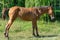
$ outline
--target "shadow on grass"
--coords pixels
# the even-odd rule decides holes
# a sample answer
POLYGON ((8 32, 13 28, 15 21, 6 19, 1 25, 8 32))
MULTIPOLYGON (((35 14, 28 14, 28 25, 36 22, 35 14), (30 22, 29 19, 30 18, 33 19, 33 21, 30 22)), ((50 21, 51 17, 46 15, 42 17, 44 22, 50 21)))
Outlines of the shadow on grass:
POLYGON ((43 35, 39 36, 33 36, 39 38, 50 37, 55 37, 60 36, 60 35, 43 35))
POLYGON ((24 36, 20 36, 14 37, 9 37, 9 39, 7 40, 11 40, 16 38, 19 39, 23 39, 28 38, 26 39, 36 38, 40 38, 51 37, 55 37, 60 36, 60 35, 42 35, 40 36, 26 36, 28 37, 24 36))

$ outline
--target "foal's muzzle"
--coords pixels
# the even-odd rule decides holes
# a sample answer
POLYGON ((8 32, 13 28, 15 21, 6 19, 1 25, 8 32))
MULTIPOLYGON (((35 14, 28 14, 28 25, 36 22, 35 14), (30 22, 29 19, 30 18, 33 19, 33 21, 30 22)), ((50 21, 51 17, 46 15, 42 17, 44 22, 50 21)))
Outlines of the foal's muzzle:
POLYGON ((56 20, 54 16, 52 18, 51 16, 51 21, 54 22, 56 21, 54 20, 56 20))

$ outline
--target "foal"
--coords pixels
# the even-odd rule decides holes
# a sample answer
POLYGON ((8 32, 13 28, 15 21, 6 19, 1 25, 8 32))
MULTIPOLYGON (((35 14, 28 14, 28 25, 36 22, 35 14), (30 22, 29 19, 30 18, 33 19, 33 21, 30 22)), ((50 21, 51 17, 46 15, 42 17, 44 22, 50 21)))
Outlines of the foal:
POLYGON ((9 16, 9 20, 6 26, 5 33, 4 32, 5 37, 8 37, 8 33, 11 26, 14 21, 17 17, 19 17, 23 20, 30 21, 32 21, 33 34, 35 36, 39 36, 38 31, 37 25, 37 21, 42 14, 47 13, 51 18, 52 21, 54 18, 54 16, 53 11, 51 6, 47 6, 36 8, 35 7, 31 8, 27 8, 16 6, 13 7, 12 6, 9 10, 9 14, 8 14, 9 16), (36 34, 35 32, 36 30, 36 34))

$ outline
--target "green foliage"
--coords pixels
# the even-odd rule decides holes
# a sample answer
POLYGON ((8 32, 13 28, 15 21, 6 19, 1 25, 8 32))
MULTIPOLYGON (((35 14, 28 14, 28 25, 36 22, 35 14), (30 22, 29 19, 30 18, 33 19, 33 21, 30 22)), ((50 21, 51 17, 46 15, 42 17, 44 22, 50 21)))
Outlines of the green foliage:
POLYGON ((4 5, 4 0, 0 0, 0 18, 2 14, 1 13, 2 9, 4 5))
POLYGON ((25 7, 38 7, 42 6, 49 5, 50 0, 26 0, 25 3, 25 7))
POLYGON ((25 3, 25 7, 31 7, 35 6, 35 0, 26 0, 25 3))
POLYGON ((38 7, 39 6, 40 8, 41 4, 41 0, 35 0, 35 7, 38 7))
POLYGON ((18 4, 16 5, 20 6, 25 7, 25 0, 18 0, 18 4))
POLYGON ((16 5, 19 6, 25 6, 25 0, 5 0, 4 2, 4 6, 7 7, 11 7, 16 5), (15 5, 14 2, 17 1, 17 3, 15 5))

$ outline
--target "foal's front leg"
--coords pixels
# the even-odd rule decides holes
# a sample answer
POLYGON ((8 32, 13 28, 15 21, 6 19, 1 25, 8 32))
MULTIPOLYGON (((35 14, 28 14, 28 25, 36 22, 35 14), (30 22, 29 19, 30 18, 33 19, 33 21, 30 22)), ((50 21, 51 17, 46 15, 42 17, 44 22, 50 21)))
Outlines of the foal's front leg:
POLYGON ((35 32, 36 30, 36 35, 39 36, 38 31, 37 24, 37 20, 33 20, 32 22, 33 32, 34 37, 35 36, 35 32))

